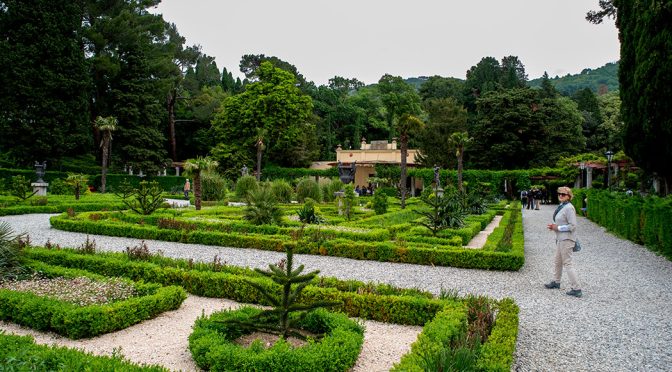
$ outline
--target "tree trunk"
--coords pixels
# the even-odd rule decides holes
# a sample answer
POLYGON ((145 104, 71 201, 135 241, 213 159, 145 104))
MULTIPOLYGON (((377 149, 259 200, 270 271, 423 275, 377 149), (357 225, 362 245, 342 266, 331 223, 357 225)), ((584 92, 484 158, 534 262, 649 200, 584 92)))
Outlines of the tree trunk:
POLYGON ((106 190, 106 179, 108 164, 109 151, 108 149, 109 143, 106 137, 103 141, 102 147, 103 147, 102 151, 102 155, 101 178, 101 185, 100 192, 105 194, 106 190))
POLYGON ((400 136, 401 155, 400 172, 401 173, 399 187, 400 185, 401 197, 401 209, 405 209, 406 189, 406 171, 407 161, 408 141, 408 137, 405 133, 400 136))
POLYGON ((170 143, 171 157, 174 162, 177 161, 176 148, 175 120, 175 116, 174 111, 177 97, 177 93, 176 89, 173 89, 168 97, 167 103, 168 117, 169 137, 170 143))
POLYGON ((261 146, 258 146, 257 153, 257 171, 256 178, 258 182, 260 181, 261 173, 261 167, 262 153, 261 146))
POLYGON ((457 172, 458 180, 458 188, 459 192, 463 192, 463 180, 462 176, 463 168, 463 155, 461 149, 460 152, 457 158, 458 164, 457 172))
POLYGON ((197 210, 201 210, 201 192, 202 194, 201 179, 200 170, 195 170, 193 174, 194 188, 195 205, 195 209, 197 210))

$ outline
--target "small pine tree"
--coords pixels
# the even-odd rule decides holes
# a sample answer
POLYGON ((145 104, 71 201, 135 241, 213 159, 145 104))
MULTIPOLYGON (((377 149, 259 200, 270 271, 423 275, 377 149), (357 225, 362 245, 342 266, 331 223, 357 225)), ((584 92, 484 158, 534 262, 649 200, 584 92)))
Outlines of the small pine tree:
MULTIPOLYGON (((293 249, 288 246, 286 259, 283 264, 269 264, 269 270, 254 269, 260 274, 269 278, 281 287, 281 293, 273 293, 258 283, 247 281, 251 286, 255 288, 269 301, 273 308, 262 312, 258 315, 247 320, 230 320, 226 323, 237 325, 247 332, 257 331, 281 336, 286 339, 290 336, 305 340, 305 336, 298 331, 298 325, 308 312, 320 308, 341 305, 337 302, 318 301, 311 303, 302 303, 298 301, 304 288, 317 276, 319 270, 302 275, 305 266, 301 265, 294 270, 293 263, 293 249), (291 314, 298 314, 296 317, 291 314)), ((315 335, 314 338, 320 338, 324 335, 315 335)))

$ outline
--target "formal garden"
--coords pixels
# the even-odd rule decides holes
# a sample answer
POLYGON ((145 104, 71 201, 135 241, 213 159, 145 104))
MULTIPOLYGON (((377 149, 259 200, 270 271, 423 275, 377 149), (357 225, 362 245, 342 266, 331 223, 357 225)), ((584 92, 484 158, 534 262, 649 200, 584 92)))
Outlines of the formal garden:
MULTIPOLYGON (((201 196, 206 198, 201 208, 172 208, 165 201, 181 197, 157 182, 122 180, 111 188, 113 193, 102 194, 85 191, 76 196, 78 184, 65 180, 64 195, 31 196, 15 190, 27 181, 14 175, 8 182, 15 184, 3 199, 3 214, 63 212, 51 218, 52 228, 91 234, 287 252, 286 260, 271 264, 267 271, 230 266, 216 257, 210 262, 174 259, 150 251, 144 242, 119 253, 97 251, 93 237, 77 247, 63 247, 49 242, 41 247, 31 245, 29 232, 14 232, 3 225, 1 264, 3 268, 0 319, 42 331, 50 331, 72 339, 87 338, 123 329, 179 307, 187 295, 230 299, 244 304, 272 306, 272 311, 250 306, 198 319, 188 344, 196 364, 205 369, 287 370, 288 360, 298 370, 345 370, 353 366, 362 346, 364 328, 355 318, 424 327, 411 349, 396 365, 397 370, 436 368, 459 361, 464 367, 485 370, 508 370, 512 363, 518 321, 516 304, 510 299, 497 300, 447 291, 438 296, 420 290, 318 276, 318 272, 302 273, 304 267, 292 268, 293 253, 393 262, 493 270, 519 270, 524 263, 522 227, 519 205, 475 187, 471 193, 461 193, 450 187, 438 194, 429 187, 420 197, 410 198, 403 210, 394 191, 382 188, 372 196, 356 196, 352 187, 335 179, 323 178, 319 184, 312 176, 291 183, 283 179, 258 183, 254 177, 240 177, 228 192, 211 195, 212 185, 207 174, 201 196), (257 330, 282 337, 269 348, 256 341, 242 347, 236 340, 257 330), (480 248, 464 247, 496 217, 501 220, 480 248), (301 347, 288 342, 298 337, 301 347), (343 196, 334 196, 334 190, 342 190, 343 196)), ((119 366, 136 369, 118 356, 104 358, 34 344, 26 337, 2 335, 3 342, 12 346, 10 354, 35 368, 51 364, 119 366)))

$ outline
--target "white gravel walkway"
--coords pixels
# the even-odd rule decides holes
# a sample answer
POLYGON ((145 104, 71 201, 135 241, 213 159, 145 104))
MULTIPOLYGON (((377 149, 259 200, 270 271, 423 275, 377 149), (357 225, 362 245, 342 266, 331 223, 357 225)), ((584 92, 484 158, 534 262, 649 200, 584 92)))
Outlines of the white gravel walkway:
MULTIPOLYGON (((462 294, 481 294, 496 298, 513 297, 521 308, 519 334, 514 371, 672 371, 672 317, 669 310, 672 299, 672 262, 657 256, 643 247, 616 237, 585 218, 579 218, 579 235, 582 239, 583 250, 575 255, 577 270, 583 285, 584 297, 579 299, 564 295, 567 284, 563 277, 562 290, 546 290, 542 284, 550 279, 554 252, 553 234, 544 228, 550 221, 555 205, 542 205, 540 210, 523 210, 525 236, 526 264, 519 272, 502 272, 365 261, 320 256, 296 255, 295 260, 310 269, 321 269, 321 275, 366 281, 383 282, 402 287, 414 287, 438 294, 441 289, 457 289, 462 294)), ((269 262, 277 262, 285 254, 274 252, 152 241, 146 241, 151 250, 161 249, 165 255, 175 257, 192 257, 198 260, 211 261, 216 253, 229 264, 253 267, 266 267, 269 262)), ((7 221, 18 231, 28 231, 34 244, 44 244, 48 239, 63 246, 78 246, 87 238, 84 234, 64 232, 49 228, 48 215, 0 216, 0 221, 7 221)), ((135 239, 95 236, 98 248, 120 251, 139 242, 135 239)), ((397 336, 395 331, 387 334, 397 336)))

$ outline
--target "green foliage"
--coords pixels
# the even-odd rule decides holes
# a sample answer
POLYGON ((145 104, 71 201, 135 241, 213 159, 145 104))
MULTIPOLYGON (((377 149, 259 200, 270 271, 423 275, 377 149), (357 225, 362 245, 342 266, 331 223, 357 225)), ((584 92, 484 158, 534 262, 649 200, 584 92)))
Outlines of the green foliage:
POLYGON ((22 253, 25 245, 19 243, 18 239, 23 236, 14 236, 14 233, 10 225, 3 220, 0 224, 0 282, 6 280, 15 279, 26 272, 22 262, 22 253))
POLYGON ((14 196, 23 201, 33 196, 37 193, 37 190, 33 191, 31 189, 30 182, 26 178, 21 175, 17 175, 12 178, 10 186, 10 193, 14 196))
POLYGON ((238 179, 236 183, 235 192, 236 197, 240 200, 244 200, 249 193, 256 192, 259 188, 258 182, 254 176, 251 176, 243 176, 238 179))
POLYGON ((157 182, 141 181, 138 188, 131 187, 130 183, 124 183, 120 188, 121 193, 117 195, 122 198, 123 203, 130 209, 135 212, 142 215, 150 215, 160 208, 164 202, 162 195, 163 192, 157 182))
POLYGON ((75 196, 76 201, 77 199, 78 201, 82 192, 88 191, 88 176, 83 174, 75 173, 68 173, 65 183, 71 187, 75 196))
POLYGON ((0 333, 0 349, 2 353, 0 357, 0 364, 5 370, 22 371, 53 370, 54 366, 58 366, 59 370, 78 371, 90 370, 103 371, 122 371, 134 372, 138 371, 153 372, 168 372, 169 370, 159 366, 140 365, 131 363, 118 356, 98 356, 78 350, 64 347, 41 345, 35 344, 32 336, 19 336, 0 333))
POLYGON ((324 223, 324 218, 319 215, 316 210, 315 205, 315 201, 307 197, 303 206, 297 212, 299 219, 302 223, 311 224, 317 224, 324 223))
POLYGON ((387 195, 384 193, 380 192, 376 192, 374 195, 372 205, 374 210, 377 215, 385 214, 386 213, 388 208, 388 204, 387 195))
MULTIPOLYGON (((264 286, 260 285, 253 281, 247 283, 257 289, 263 297, 267 299, 274 308, 265 310, 247 320, 242 321, 237 319, 225 322, 225 324, 236 326, 244 333, 248 333, 256 331, 278 335, 286 339, 290 336, 305 340, 305 336, 299 332, 299 324, 310 311, 325 307, 332 307, 340 304, 339 302, 319 301, 308 303, 299 301, 302 291, 320 272, 316 271, 301 275, 305 266, 301 265, 295 269, 293 263, 293 249, 288 247, 286 260, 278 264, 269 264, 269 270, 254 269, 256 272, 270 279, 279 287, 274 291, 270 291, 264 286)), ((323 338, 323 333, 318 333, 314 337, 318 339, 323 338)))
POLYGON ((304 202, 306 198, 310 198, 320 203, 322 199, 321 191, 319 185, 313 179, 307 178, 303 178, 297 185, 297 200, 302 203, 304 202))
POLYGON ((207 370, 233 370, 282 371, 294 370, 299 371, 345 371, 351 369, 358 357, 363 343, 363 327, 342 314, 330 313, 322 309, 311 312, 303 319, 296 322, 306 332, 325 333, 325 337, 318 341, 309 341, 306 345, 292 348, 286 340, 281 338, 273 345, 267 347, 258 341, 245 348, 234 343, 235 339, 242 334, 236 325, 226 325, 221 322, 245 322, 259 315, 261 310, 250 307, 245 307, 237 310, 218 312, 207 318, 198 318, 189 340, 189 347, 198 366, 207 370))
POLYGON ((639 244, 644 244, 648 249, 661 254, 672 261, 672 229, 668 228, 672 225, 672 199, 652 196, 648 197, 642 197, 637 195, 631 196, 621 192, 612 192, 605 190, 591 189, 587 191, 581 190, 577 192, 572 200, 577 210, 580 210, 584 195, 588 196, 587 211, 588 218, 606 228, 617 235, 639 244))
MULTIPOLYGON (((601 94, 607 92, 617 92, 619 89, 619 83, 618 76, 619 62, 609 62, 603 66, 595 69, 585 68, 578 74, 550 77, 550 82, 557 91, 566 96, 570 96, 580 90, 588 88, 593 92, 597 94, 601 94)), ((528 85, 533 88, 540 87, 544 78, 538 78, 529 81, 528 85)))
POLYGON ((279 208, 277 200, 270 187, 266 185, 257 190, 248 193, 246 200, 248 205, 245 209, 244 219, 255 225, 272 224, 280 224, 283 214, 282 209, 279 208))
POLYGON ((64 179, 57 178, 49 182, 48 193, 55 195, 74 195, 74 190, 67 183, 64 179))
POLYGON ((672 144, 670 140, 670 134, 672 130, 672 108, 667 104, 672 96, 669 88, 672 83, 672 64, 667 53, 659 53, 672 49, 672 26, 668 20, 670 16, 669 1, 657 0, 642 2, 632 2, 620 0, 614 0, 612 4, 616 7, 621 49, 621 58, 618 72, 622 105, 621 113, 624 124, 623 142, 625 151, 638 165, 648 173, 655 173, 666 180, 665 194, 671 192, 672 178, 672 162, 668 161, 672 156, 672 144))
MULTIPOLYGON (((95 305, 81 306, 48 297, 43 297, 27 292, 22 292, 0 289, 0 320, 7 320, 39 330, 49 330, 73 339, 91 337, 125 328, 144 320, 152 318, 165 311, 177 309, 186 297, 184 290, 178 286, 163 287, 147 284, 136 284, 139 292, 144 295, 104 305, 95 305)), ((39 271, 48 276, 60 276, 69 277, 86 276, 99 281, 101 276, 81 270, 66 269, 41 263, 32 263, 31 268, 39 271)))
POLYGON ((424 204, 430 208, 430 211, 422 210, 415 211, 424 217, 423 221, 417 223, 429 229, 435 237, 442 230, 450 228, 461 228, 464 224, 464 219, 467 215, 467 211, 464 207, 459 193, 455 192, 439 195, 429 189, 420 197, 424 204))
POLYGON ((294 192, 293 188, 286 180, 282 179, 277 179, 279 180, 274 180, 271 184, 271 189, 273 194, 279 202, 285 203, 289 203, 292 199, 294 192))
POLYGON ((216 172, 202 172, 201 175, 202 193, 202 197, 204 201, 218 201, 226 199, 227 189, 227 180, 222 176, 216 172))
POLYGON ((335 194, 337 192, 343 190, 344 185, 340 179, 333 178, 321 184, 321 193, 323 197, 323 202, 329 202, 334 201, 336 197, 335 194))
POLYGON ((316 153, 314 127, 310 122, 313 104, 310 97, 303 94, 295 84, 296 80, 292 74, 276 67, 271 62, 263 62, 255 72, 260 80, 248 85, 243 93, 229 97, 224 101, 222 110, 216 116, 212 123, 214 137, 217 144, 212 151, 213 156, 218 160, 224 168, 238 168, 242 164, 249 164, 254 162, 256 151, 257 129, 264 129, 273 140, 266 144, 265 156, 281 166, 307 166, 316 153))

